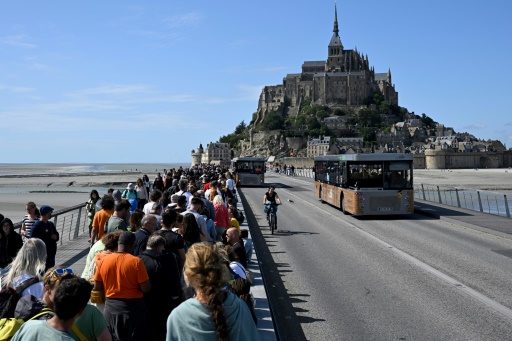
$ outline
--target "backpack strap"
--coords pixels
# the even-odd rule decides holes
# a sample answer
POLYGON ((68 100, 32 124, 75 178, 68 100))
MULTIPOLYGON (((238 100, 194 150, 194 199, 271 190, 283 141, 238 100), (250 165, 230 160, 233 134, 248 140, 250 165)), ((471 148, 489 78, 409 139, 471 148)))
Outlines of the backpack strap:
POLYGON ((29 319, 30 320, 37 320, 41 317, 45 315, 50 315, 48 314, 55 315, 55 313, 49 308, 43 308, 40 312, 29 319))
POLYGON ((26 280, 22 282, 22 283, 13 289, 19 294, 27 288, 34 284, 38 283, 40 281, 39 278, 35 277, 33 277, 31 278, 26 280))
POLYGON ((89 341, 87 337, 82 333, 76 325, 77 324, 73 324, 72 326, 72 330, 77 337, 78 337, 80 341, 89 341))

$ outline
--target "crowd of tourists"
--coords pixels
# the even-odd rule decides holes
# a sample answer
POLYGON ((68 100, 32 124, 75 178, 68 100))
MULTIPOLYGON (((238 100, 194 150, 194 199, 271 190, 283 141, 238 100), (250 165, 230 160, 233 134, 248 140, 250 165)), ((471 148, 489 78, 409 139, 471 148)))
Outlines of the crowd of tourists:
POLYGON ((2 328, 2 320, 18 320, 18 328, 12 328, 13 340, 35 340, 55 338, 61 340, 257 340, 256 318, 250 288, 253 277, 247 266, 252 256, 252 243, 239 228, 245 217, 237 208, 238 197, 233 177, 225 168, 204 166, 187 169, 173 169, 159 173, 151 183, 146 175, 130 184, 123 190, 110 190, 101 198, 97 190, 92 190, 86 207, 89 226, 90 248, 81 278, 70 268, 55 267, 55 257, 59 235, 50 219, 54 208, 47 205, 37 207, 33 202, 26 203, 27 215, 23 221, 20 234, 14 231, 12 220, 0 216, 0 266, 2 270, 0 300, 0 338, 9 328, 2 328), (9 310, 1 304, 8 301, 9 310))

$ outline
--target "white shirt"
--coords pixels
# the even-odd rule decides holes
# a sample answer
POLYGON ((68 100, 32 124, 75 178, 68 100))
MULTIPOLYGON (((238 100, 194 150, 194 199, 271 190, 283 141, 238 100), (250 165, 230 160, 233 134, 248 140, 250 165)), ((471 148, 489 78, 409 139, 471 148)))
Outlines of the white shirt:
POLYGON ((147 214, 151 214, 151 212, 154 202, 148 202, 148 203, 144 205, 143 210, 144 213, 147 214))
POLYGON ((229 179, 226 181, 226 185, 229 190, 232 191, 235 189, 235 181, 233 179, 229 179))

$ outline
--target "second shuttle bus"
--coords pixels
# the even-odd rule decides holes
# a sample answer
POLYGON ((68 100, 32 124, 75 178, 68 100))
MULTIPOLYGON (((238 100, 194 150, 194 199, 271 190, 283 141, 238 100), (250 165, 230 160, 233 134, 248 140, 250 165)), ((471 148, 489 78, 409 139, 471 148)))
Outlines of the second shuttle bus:
POLYGON ((324 201, 339 208, 346 214, 359 215, 387 215, 410 214, 414 213, 413 166, 413 154, 384 153, 382 154, 349 154, 318 156, 314 158, 315 182, 315 196, 324 201))

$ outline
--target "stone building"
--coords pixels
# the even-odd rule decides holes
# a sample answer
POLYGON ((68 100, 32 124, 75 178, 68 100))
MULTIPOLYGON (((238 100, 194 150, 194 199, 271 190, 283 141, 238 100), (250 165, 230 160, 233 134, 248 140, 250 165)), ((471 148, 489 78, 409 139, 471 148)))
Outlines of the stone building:
POLYGON ((348 110, 352 109, 357 110, 366 107, 365 101, 376 92, 380 92, 389 103, 398 105, 398 95, 392 82, 390 69, 385 73, 376 73, 374 69, 369 62, 368 56, 361 53, 354 49, 345 49, 340 38, 337 16, 337 9, 335 5, 333 34, 327 49, 327 61, 305 61, 302 66, 302 73, 288 74, 283 80, 283 84, 264 87, 259 99, 257 115, 255 123, 261 122, 268 113, 272 111, 283 112, 286 107, 288 115, 292 116, 297 114, 301 105, 306 98, 310 99, 312 105, 326 105, 348 110))
POLYGON ((203 148, 201 143, 196 151, 192 150, 191 154, 192 158, 192 166, 200 164, 230 165, 231 159, 231 149, 228 143, 211 143, 207 145, 206 149, 203 148))
POLYGON ((328 152, 331 145, 331 137, 329 136, 321 136, 318 138, 314 138, 307 142, 307 157, 312 157, 322 155, 327 155, 328 152))

